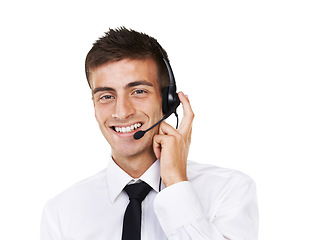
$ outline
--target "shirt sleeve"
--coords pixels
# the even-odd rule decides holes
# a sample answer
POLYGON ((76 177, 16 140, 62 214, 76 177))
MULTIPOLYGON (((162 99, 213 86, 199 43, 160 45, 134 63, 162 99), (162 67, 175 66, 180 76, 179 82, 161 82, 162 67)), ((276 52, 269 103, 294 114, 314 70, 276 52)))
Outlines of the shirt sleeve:
POLYGON ((61 240, 65 239, 62 236, 59 225, 57 224, 59 223, 58 216, 50 207, 48 202, 44 208, 41 221, 40 236, 40 240, 61 240))
POLYGON ((231 188, 227 190, 225 196, 218 202, 214 201, 211 205, 211 209, 204 209, 199 198, 196 194, 191 183, 187 181, 178 183, 164 189, 156 196, 154 209, 158 219, 168 239, 173 240, 223 240, 227 239, 234 240, 238 239, 253 240, 257 240, 258 226, 258 214, 255 190, 255 186, 252 180, 248 179, 247 181, 236 181, 231 188), (218 209, 215 212, 214 208, 218 209))

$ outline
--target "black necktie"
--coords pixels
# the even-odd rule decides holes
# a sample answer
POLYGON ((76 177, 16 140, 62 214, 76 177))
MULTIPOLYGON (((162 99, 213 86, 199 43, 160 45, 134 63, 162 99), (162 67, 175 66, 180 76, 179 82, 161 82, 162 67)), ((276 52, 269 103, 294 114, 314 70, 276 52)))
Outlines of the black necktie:
POLYGON ((144 199, 147 195, 150 192, 151 188, 148 184, 144 182, 139 182, 141 183, 127 185, 124 189, 128 195, 130 201, 126 209, 124 217, 123 227, 122 240, 140 240, 141 238, 141 204, 144 199))

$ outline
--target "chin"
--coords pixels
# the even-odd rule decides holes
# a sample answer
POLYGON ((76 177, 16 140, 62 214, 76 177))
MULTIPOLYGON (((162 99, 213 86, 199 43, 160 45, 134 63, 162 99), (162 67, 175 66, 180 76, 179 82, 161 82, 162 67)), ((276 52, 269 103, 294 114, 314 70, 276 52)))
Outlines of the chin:
POLYGON ((152 138, 147 137, 149 136, 144 136, 142 139, 138 140, 131 139, 130 141, 109 142, 112 151, 112 155, 118 156, 124 158, 132 158, 138 156, 139 156, 148 152, 153 152, 152 143, 152 138))

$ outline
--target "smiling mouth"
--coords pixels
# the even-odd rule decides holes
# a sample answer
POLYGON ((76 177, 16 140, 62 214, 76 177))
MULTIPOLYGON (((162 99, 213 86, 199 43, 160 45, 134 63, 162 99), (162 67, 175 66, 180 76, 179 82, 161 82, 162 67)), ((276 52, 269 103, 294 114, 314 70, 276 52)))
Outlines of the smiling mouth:
POLYGON ((117 126, 113 126, 112 128, 115 132, 120 133, 129 133, 134 131, 142 126, 142 123, 139 122, 132 125, 128 126, 121 126, 123 127, 119 126, 121 127, 117 126))

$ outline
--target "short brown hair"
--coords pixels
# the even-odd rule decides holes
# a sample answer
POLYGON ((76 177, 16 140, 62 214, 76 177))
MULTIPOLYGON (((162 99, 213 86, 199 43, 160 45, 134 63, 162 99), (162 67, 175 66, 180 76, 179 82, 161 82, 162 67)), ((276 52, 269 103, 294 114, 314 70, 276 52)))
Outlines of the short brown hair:
MULTIPOLYGON (((164 88, 169 85, 169 81, 168 72, 156 39, 146 34, 122 27, 114 29, 111 29, 107 32, 93 44, 93 46, 86 56, 85 66, 86 76, 88 83, 91 89, 90 77, 91 73, 90 71, 103 64, 110 62, 115 62, 126 58, 135 59, 152 59, 156 63, 158 71, 158 82, 161 94, 164 88)), ((167 59, 168 59, 166 51, 162 49, 167 59)))

